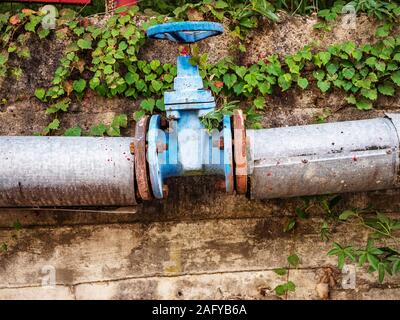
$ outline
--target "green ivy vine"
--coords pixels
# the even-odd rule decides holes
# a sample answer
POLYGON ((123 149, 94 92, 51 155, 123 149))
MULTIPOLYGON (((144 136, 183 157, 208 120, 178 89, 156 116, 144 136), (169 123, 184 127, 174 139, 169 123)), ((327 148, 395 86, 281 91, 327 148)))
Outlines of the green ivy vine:
MULTIPOLYGON (((57 115, 67 112, 72 101, 83 99, 86 90, 93 90, 105 97, 123 96, 141 101, 139 110, 132 116, 136 120, 144 115, 164 111, 162 96, 164 91, 171 89, 176 72, 176 66, 169 64, 163 64, 158 60, 149 61, 139 60, 138 53, 146 40, 145 29, 154 24, 168 21, 167 16, 161 16, 139 23, 138 7, 131 7, 125 15, 115 14, 108 19, 103 27, 93 26, 88 18, 80 18, 74 11, 67 9, 61 11, 57 23, 57 30, 51 32, 41 27, 42 13, 26 9, 11 17, 7 14, 0 15, 1 44, 0 59, 0 77, 8 76, 7 63, 11 55, 16 55, 20 58, 29 58, 30 54, 26 39, 35 36, 42 40, 50 35, 68 42, 51 84, 48 88, 37 88, 34 95, 48 106, 45 113, 54 115, 54 120, 43 130, 42 135, 59 128, 60 122, 57 115)), ((230 56, 214 64, 207 64, 207 54, 200 54, 197 45, 192 46, 192 63, 198 64, 206 87, 212 90, 218 98, 220 108, 211 114, 205 116, 202 121, 208 129, 215 127, 222 114, 230 113, 239 103, 246 106, 247 121, 255 128, 261 127, 259 113, 265 108, 266 96, 284 92, 296 87, 303 90, 316 86, 322 93, 335 89, 344 91, 347 95, 347 102, 363 110, 370 110, 379 96, 393 96, 400 83, 400 36, 392 36, 392 23, 387 23, 378 28, 376 34, 378 42, 357 46, 353 41, 329 46, 325 51, 318 51, 309 44, 294 54, 280 58, 276 55, 269 56, 255 64, 247 66, 237 65, 230 56)), ((99 124, 90 130, 91 135, 119 135, 126 122, 118 114, 111 125, 99 124)), ((198 5, 187 5, 175 12, 175 18, 192 9, 198 5)), ((220 10, 224 9, 223 1, 212 2, 220 10)), ((72 135, 81 134, 80 130, 70 130, 65 134, 72 135)), ((253 3, 249 9, 253 13, 259 8, 253 3)), ((19 70, 12 70, 11 75, 20 74, 19 70)), ((393 10, 397 18, 398 12, 393 10)))

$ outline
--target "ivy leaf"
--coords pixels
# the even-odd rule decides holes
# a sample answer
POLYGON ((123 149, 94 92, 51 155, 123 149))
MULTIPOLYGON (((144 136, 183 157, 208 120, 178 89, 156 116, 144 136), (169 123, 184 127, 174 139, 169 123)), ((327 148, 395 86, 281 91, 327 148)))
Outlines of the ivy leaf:
POLYGON ((89 85, 92 90, 96 89, 100 84, 100 79, 96 77, 92 78, 89 82, 89 85))
POLYGON ((136 31, 136 27, 133 25, 129 25, 125 30, 123 34, 123 36, 127 39, 132 36, 135 32, 136 31))
POLYGON ((163 86, 163 83, 160 81, 156 80, 152 80, 151 82, 153 89, 157 92, 161 90, 163 86))
POLYGON ((276 286, 274 290, 276 294, 280 296, 285 294, 289 291, 294 292, 296 287, 294 283, 291 281, 287 282, 287 283, 276 286))
POLYGON ((381 61, 382 62, 377 62, 375 65, 376 70, 381 71, 379 72, 384 72, 386 68, 386 64, 385 63, 381 61))
POLYGON ((164 76, 164 80, 168 83, 172 83, 174 78, 171 74, 165 74, 164 76))
POLYGON ((80 127, 72 127, 74 128, 70 128, 65 131, 64 136, 81 136, 81 133, 82 131, 80 127))
POLYGON ((321 80, 317 82, 317 85, 319 89, 323 92, 325 92, 329 90, 331 86, 330 82, 328 81, 321 81, 321 80))
POLYGON ((36 98, 37 98, 42 101, 44 101, 45 96, 46 92, 45 89, 41 88, 37 88, 34 93, 36 98))
POLYGON ((356 103, 356 107, 361 110, 368 110, 372 109, 372 104, 371 102, 364 99, 360 100, 357 100, 356 103))
POLYGON ((325 65, 329 62, 331 58, 331 54, 328 52, 321 52, 318 54, 321 61, 323 65, 325 65))
POLYGON ((265 104, 265 98, 263 97, 257 97, 254 101, 254 105, 256 108, 257 109, 263 109, 265 104))
POLYGON ((77 43, 78 46, 82 49, 91 49, 92 47, 92 42, 90 40, 84 39, 79 39, 77 43))
POLYGON ((165 111, 165 109, 164 100, 162 99, 157 99, 156 102, 156 107, 161 111, 165 111))
POLYGON ((237 76, 234 74, 232 74, 226 73, 223 78, 223 82, 227 85, 228 88, 230 88, 235 84, 237 80, 237 76))
POLYGON ((65 98, 60 101, 54 104, 48 108, 46 110, 46 114, 50 114, 55 113, 59 111, 67 112, 68 109, 71 101, 69 98, 65 98))
POLYGON ((342 47, 343 51, 345 52, 349 55, 351 55, 355 49, 356 47, 355 43, 350 41, 348 42, 346 42, 342 47))
POLYGON ((381 94, 388 96, 393 96, 395 91, 393 86, 388 82, 386 82, 383 84, 378 86, 378 89, 381 94))
POLYGON ((0 66, 5 65, 8 60, 8 53, 2 54, 4 53, 0 53, 0 66))
POLYGON ((104 58, 104 62, 111 65, 115 64, 116 60, 113 56, 108 55, 104 58))
POLYGON ((285 275, 285 273, 286 275, 288 270, 285 268, 277 268, 273 270, 275 273, 281 276, 285 275))
POLYGON ((135 73, 129 72, 125 75, 125 77, 124 78, 126 83, 129 85, 130 85, 139 80, 139 75, 135 73))
POLYGON ((141 109, 150 113, 152 113, 154 109, 155 105, 155 100, 153 98, 149 98, 142 101, 140 105, 141 109))
POLYGON ((400 62, 400 53, 396 53, 393 58, 392 60, 400 62))
POLYGON ((44 39, 45 38, 50 34, 50 30, 46 28, 40 28, 40 29, 37 33, 40 39, 44 39))
POLYGON ((124 95, 127 97, 131 97, 132 96, 136 98, 136 89, 132 87, 130 88, 129 88, 125 91, 124 95))
POLYGON ((133 118, 136 122, 140 120, 146 113, 144 110, 137 110, 139 111, 135 111, 133 114, 133 118))
POLYGON ((86 86, 86 81, 83 79, 78 79, 80 80, 75 80, 73 83, 73 88, 77 93, 81 93, 85 90, 86 86))
POLYGON ((391 76, 391 78, 396 85, 399 86, 400 86, 400 71, 398 71, 394 72, 391 76))
POLYGON ((238 67, 240 66, 236 66, 235 69, 236 74, 243 79, 243 78, 247 72, 247 71, 246 67, 242 66, 238 67))
POLYGON ((279 76, 278 81, 279 86, 281 87, 284 92, 290 88, 292 77, 291 79, 291 74, 287 73, 283 74, 284 75, 279 76))
POLYGON ((307 88, 309 83, 307 79, 305 78, 303 78, 299 77, 297 81, 298 86, 303 89, 306 89, 307 88))
POLYGON ((126 114, 120 114, 115 116, 111 124, 111 127, 115 128, 119 128, 122 127, 122 128, 126 128, 128 123, 127 116, 126 114))
POLYGON ((156 71, 157 69, 161 64, 159 60, 153 60, 150 62, 150 66, 153 71, 156 71))
POLYGON ((349 80, 352 79, 355 74, 355 69, 352 67, 348 67, 350 68, 344 68, 342 72, 343 76, 347 79, 349 80))
MULTIPOLYGON (((264 82, 258 84, 258 88, 261 94, 263 94, 263 95, 268 93, 272 93, 271 88, 271 86, 269 82, 264 81, 264 82)), ((235 94, 236 92, 234 88, 235 94)))
POLYGON ((353 58, 357 61, 360 61, 361 60, 363 55, 361 50, 356 50, 352 52, 352 54, 353 58))
POLYGON ((375 34, 377 38, 378 37, 383 38, 383 37, 387 37, 389 35, 389 31, 387 27, 384 25, 385 26, 378 27, 375 34))
POLYGON ((107 74, 105 75, 113 73, 113 69, 111 65, 106 65, 104 68, 104 74, 107 74))
POLYGON ((47 127, 48 129, 55 130, 59 128, 60 122, 58 119, 54 119, 47 127))
POLYGON ((339 67, 336 63, 329 63, 326 68, 328 72, 328 73, 332 75, 336 73, 339 67))
POLYGON ((316 70, 318 71, 314 71, 313 74, 314 78, 318 80, 323 80, 325 76, 325 72, 322 70, 316 70))
POLYGON ((300 263, 300 259, 297 254, 294 254, 290 255, 287 259, 287 260, 289 264, 290 265, 296 268, 299 264, 300 263))
POLYGON ((377 90, 375 89, 364 89, 364 87, 361 91, 361 94, 365 97, 371 100, 376 100, 377 98, 377 90))
POLYGON ((369 58, 365 60, 365 64, 371 67, 376 66, 374 65, 378 62, 377 61, 376 57, 369 57, 369 58))
POLYGON ((31 16, 29 22, 25 24, 25 29, 26 31, 35 32, 36 27, 42 19, 40 16, 31 16))
POLYGON ((107 130, 107 126, 105 124, 101 123, 99 125, 92 127, 90 131, 90 135, 95 136, 104 136, 107 130))

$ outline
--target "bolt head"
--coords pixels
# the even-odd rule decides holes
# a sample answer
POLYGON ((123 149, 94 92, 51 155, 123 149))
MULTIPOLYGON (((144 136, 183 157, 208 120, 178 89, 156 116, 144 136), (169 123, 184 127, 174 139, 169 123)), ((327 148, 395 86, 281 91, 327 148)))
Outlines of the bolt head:
POLYGON ((133 141, 131 144, 130 142, 130 152, 133 156, 135 152, 134 153, 135 150, 133 141))

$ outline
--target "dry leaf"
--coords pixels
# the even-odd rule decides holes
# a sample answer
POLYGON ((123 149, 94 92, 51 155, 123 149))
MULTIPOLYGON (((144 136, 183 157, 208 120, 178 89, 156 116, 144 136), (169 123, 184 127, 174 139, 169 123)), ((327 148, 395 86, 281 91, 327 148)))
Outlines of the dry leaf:
POLYGON ((318 283, 316 286, 316 290, 319 298, 325 300, 327 300, 329 297, 329 284, 327 283, 318 283))
POLYGON ((214 82, 215 87, 220 88, 222 88, 224 85, 225 84, 221 81, 218 81, 214 82))
POLYGON ((31 16, 31 15, 36 13, 36 11, 26 8, 21 10, 22 12, 23 13, 27 16, 31 16))
POLYGON ((15 16, 10 17, 9 21, 12 25, 16 25, 20 23, 21 21, 18 15, 13 15, 15 16))
POLYGON ((81 59, 77 60, 79 61, 74 61, 72 65, 75 68, 81 73, 84 71, 85 63, 85 61, 81 59))
POLYGON ((86 28, 87 27, 90 25, 90 20, 86 17, 84 17, 84 18, 80 20, 80 24, 81 26, 86 28))
POLYGON ((63 82, 63 87, 68 96, 72 93, 73 89, 73 85, 72 81, 68 80, 70 81, 67 81, 63 82))
POLYGON ((195 9, 192 8, 187 11, 187 14, 188 20, 193 21, 203 21, 204 19, 203 14, 199 11, 195 9))

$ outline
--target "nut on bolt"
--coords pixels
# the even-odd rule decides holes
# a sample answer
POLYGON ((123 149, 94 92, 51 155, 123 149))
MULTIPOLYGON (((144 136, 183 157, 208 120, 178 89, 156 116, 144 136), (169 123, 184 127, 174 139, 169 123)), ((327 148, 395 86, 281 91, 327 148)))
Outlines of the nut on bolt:
POLYGON ((224 149, 224 140, 222 136, 220 139, 216 140, 213 141, 213 146, 214 148, 218 148, 222 150, 224 149))
POLYGON ((135 152, 135 150, 134 143, 132 143, 134 142, 130 143, 130 152, 133 156, 135 152))
POLYGON ((161 142, 157 142, 156 146, 157 150, 157 153, 162 153, 167 150, 168 150, 168 144, 161 142))
POLYGON ((168 197, 169 189, 168 185, 166 184, 164 184, 162 189, 163 191, 163 197, 166 198, 168 197))

